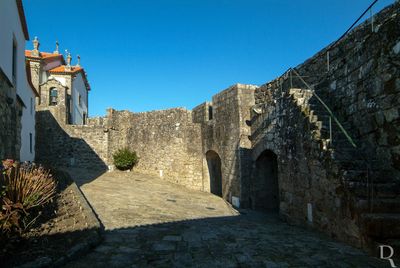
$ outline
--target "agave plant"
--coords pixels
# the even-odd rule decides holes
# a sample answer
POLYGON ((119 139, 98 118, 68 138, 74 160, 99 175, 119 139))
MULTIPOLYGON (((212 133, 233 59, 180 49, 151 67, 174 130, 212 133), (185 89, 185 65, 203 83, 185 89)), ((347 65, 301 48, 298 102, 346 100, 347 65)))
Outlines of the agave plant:
POLYGON ((51 201, 56 192, 56 182, 48 170, 41 167, 31 166, 17 166, 9 161, 5 164, 3 160, 3 170, 0 174, 1 203, 0 222, 0 230, 4 233, 8 233, 16 231, 21 232, 28 229, 35 221, 40 214, 38 210, 51 201))

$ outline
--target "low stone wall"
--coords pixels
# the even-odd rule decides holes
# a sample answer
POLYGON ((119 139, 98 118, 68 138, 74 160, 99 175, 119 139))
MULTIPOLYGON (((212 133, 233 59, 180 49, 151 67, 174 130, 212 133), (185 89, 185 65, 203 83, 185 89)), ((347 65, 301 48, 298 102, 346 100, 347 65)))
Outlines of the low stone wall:
POLYGON ((107 167, 107 146, 108 136, 103 125, 89 125, 85 126, 71 125, 66 125, 55 118, 54 114, 58 115, 57 111, 49 110, 41 110, 36 112, 36 127, 37 132, 36 153, 37 151, 36 161, 49 164, 58 167, 76 166, 98 170, 105 170, 107 167))
POLYGON ((109 159, 111 164, 112 154, 118 149, 124 147, 128 147, 136 151, 140 157, 138 165, 134 168, 141 172, 157 175, 161 177, 193 189, 203 190, 202 165, 201 136, 199 125, 192 123, 192 112, 185 109, 178 108, 166 110, 139 113, 133 113, 125 111, 120 111, 108 110, 108 126, 110 130, 109 149, 109 159))
POLYGON ((109 140, 109 134, 106 128, 102 125, 65 125, 64 129, 68 135, 71 139, 70 147, 73 153, 72 153, 70 161, 70 165, 74 166, 83 167, 91 169, 106 169, 108 164, 110 164, 108 156, 109 140))
POLYGON ((93 169, 107 170, 113 163, 112 153, 121 148, 127 147, 136 151, 140 159, 135 169, 142 172, 159 176, 193 189, 204 190, 202 171, 201 136, 199 124, 193 124, 191 111, 179 108, 167 110, 138 113, 133 113, 126 111, 117 111, 110 109, 106 117, 89 119, 88 125, 65 125, 54 117, 57 112, 50 110, 37 111, 38 132, 37 145, 38 154, 37 161, 51 164, 59 167, 72 166, 93 169))

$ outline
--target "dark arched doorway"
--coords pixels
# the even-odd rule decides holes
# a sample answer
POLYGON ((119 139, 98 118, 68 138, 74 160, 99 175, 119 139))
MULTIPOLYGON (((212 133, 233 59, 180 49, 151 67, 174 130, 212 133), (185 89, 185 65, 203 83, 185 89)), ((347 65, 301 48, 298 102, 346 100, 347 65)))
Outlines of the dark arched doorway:
POLYGON ((259 210, 263 210, 271 212, 279 212, 279 197, 278 174, 277 158, 276 154, 269 150, 265 150, 257 159, 255 163, 255 167, 252 180, 252 208, 259 210))
POLYGON ((214 151, 209 151, 206 153, 206 157, 208 168, 210 180, 210 187, 211 193, 222 197, 222 181, 221 164, 221 160, 218 154, 214 151))

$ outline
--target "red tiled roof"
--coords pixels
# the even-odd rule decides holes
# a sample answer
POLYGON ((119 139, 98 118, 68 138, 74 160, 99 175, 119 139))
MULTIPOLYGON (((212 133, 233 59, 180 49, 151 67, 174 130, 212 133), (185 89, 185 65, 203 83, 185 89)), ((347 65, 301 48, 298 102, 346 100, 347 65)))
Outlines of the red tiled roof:
POLYGON ((81 73, 86 86, 87 90, 90 90, 90 86, 87 79, 86 74, 83 68, 79 66, 70 66, 71 70, 67 70, 66 67, 66 65, 61 65, 59 66, 49 70, 48 72, 54 74, 76 74, 80 72, 81 73))
POLYGON ((66 67, 66 65, 61 65, 59 66, 49 70, 50 73, 65 73, 69 74, 72 73, 72 74, 83 71, 83 68, 76 66, 71 66, 71 70, 67 70, 66 67))
MULTIPOLYGON (((82 73, 82 76, 84 80, 86 86, 88 90, 90 90, 90 86, 87 79, 86 74, 83 68, 78 66, 71 66, 71 70, 67 70, 65 65, 60 65, 56 67, 47 71, 50 73, 55 74, 73 74, 82 73)), ((25 56, 29 59, 41 59, 49 61, 56 59, 61 59, 61 62, 65 64, 64 58, 62 54, 58 54, 45 52, 41 52, 39 53, 39 57, 33 56, 32 55, 32 51, 30 50, 25 50, 25 56)))
POLYGON ((28 50, 25 50, 25 56, 28 57, 37 58, 46 59, 59 58, 59 57, 63 58, 62 54, 57 54, 45 52, 40 52, 39 55, 40 55, 39 57, 33 56, 32 55, 32 51, 28 50))

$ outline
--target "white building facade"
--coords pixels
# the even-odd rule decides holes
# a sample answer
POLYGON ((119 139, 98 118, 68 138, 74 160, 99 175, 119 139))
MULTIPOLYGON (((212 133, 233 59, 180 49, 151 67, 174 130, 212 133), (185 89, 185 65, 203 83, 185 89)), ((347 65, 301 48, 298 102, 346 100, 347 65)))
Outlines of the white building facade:
POLYGON ((35 98, 39 95, 32 86, 28 77, 24 53, 25 49, 25 43, 29 38, 24 12, 22 4, 22 0, 0 0, 0 67, 3 73, 8 77, 16 91, 18 99, 22 104, 23 108, 21 118, 21 130, 20 137, 21 143, 19 161, 33 161, 35 157, 35 98))

